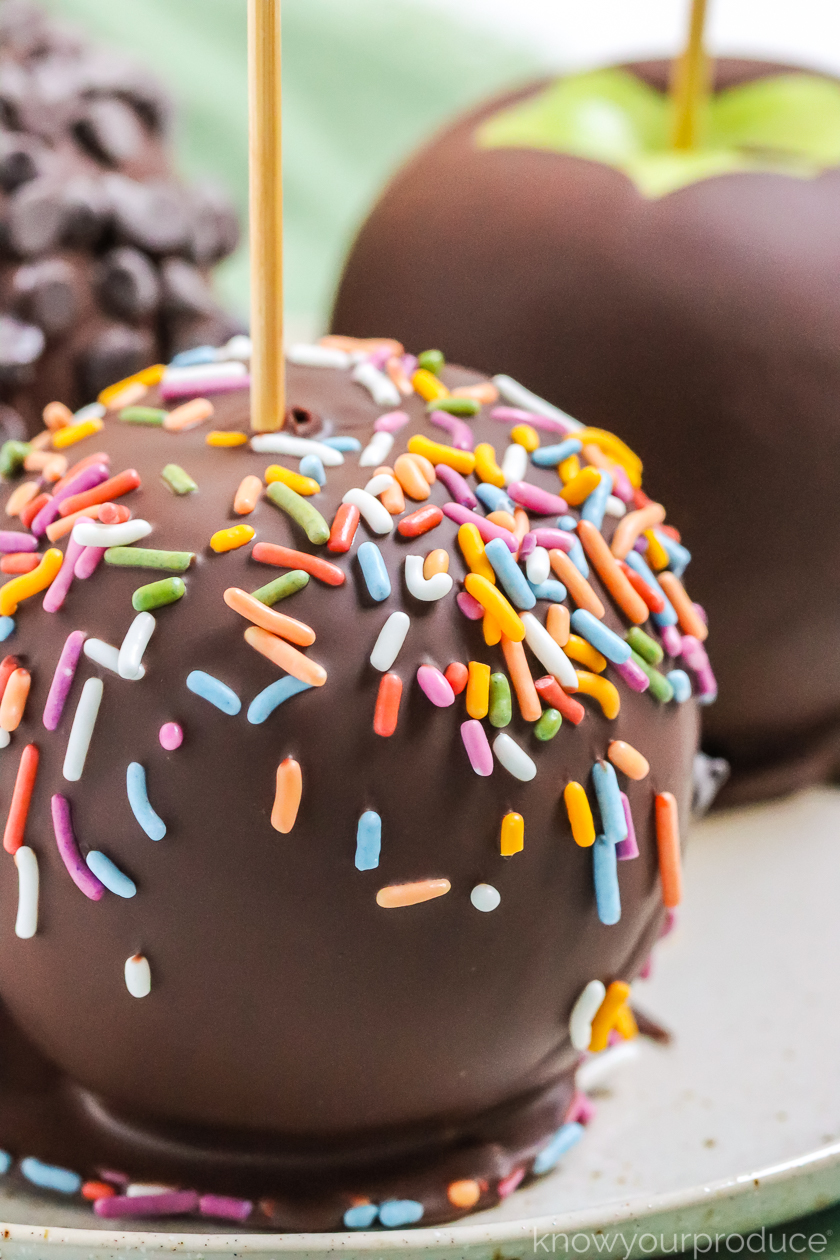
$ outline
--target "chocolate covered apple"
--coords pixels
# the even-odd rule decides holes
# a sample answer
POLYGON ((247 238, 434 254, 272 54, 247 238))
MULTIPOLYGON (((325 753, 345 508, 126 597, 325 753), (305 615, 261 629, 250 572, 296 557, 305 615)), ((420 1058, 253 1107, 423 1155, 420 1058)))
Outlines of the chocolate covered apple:
POLYGON ((840 765, 840 541, 834 483, 840 452, 836 414, 840 383, 840 216, 840 86, 831 79, 765 63, 720 60, 697 147, 676 151, 669 140, 668 64, 653 62, 541 82, 479 108, 439 136, 396 177, 362 230, 348 262, 335 306, 335 327, 366 337, 386 328, 412 344, 442 344, 459 360, 512 375, 589 426, 615 428, 641 456, 649 494, 678 505, 687 546, 698 553, 690 586, 715 625, 720 701, 704 711, 704 746, 731 762, 734 776, 722 800, 753 799, 833 776, 840 765))
POLYGON ((48 1189, 84 1193, 103 1217, 200 1213, 279 1229, 391 1226, 442 1221, 497 1202, 525 1178, 551 1169, 580 1135, 587 1113, 573 1083, 580 1058, 636 1031, 627 995, 681 890, 679 823, 686 821, 698 727, 697 699, 714 687, 703 645, 707 629, 675 571, 682 556, 678 532, 642 490, 639 459, 606 430, 572 433, 560 413, 509 381, 496 385, 429 352, 417 362, 397 342, 330 340, 291 351, 286 419, 278 432, 250 433, 248 383, 241 362, 168 369, 140 402, 83 422, 57 412, 50 445, 75 462, 36 508, 15 478, 3 493, 8 517, 0 542, 13 574, 0 591, 7 656, 0 665, 0 798, 4 802, 6 879, 0 880, 0 974, 6 1065, 0 1085, 0 1138, 19 1174, 48 1189), (668 541, 668 566, 656 577, 644 558, 647 530, 668 541), (556 467, 576 466, 564 489, 556 467))

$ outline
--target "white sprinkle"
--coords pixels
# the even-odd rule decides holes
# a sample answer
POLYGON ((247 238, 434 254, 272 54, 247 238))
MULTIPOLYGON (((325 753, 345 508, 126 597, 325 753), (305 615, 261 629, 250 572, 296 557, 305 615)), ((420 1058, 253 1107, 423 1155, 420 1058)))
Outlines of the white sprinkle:
POLYGON ((237 359, 247 361, 252 357, 252 341, 248 335, 240 333, 233 336, 217 353, 220 359, 237 359))
POLYGON ((376 404, 385 407, 399 407, 401 403, 401 396, 398 390, 388 376, 383 373, 368 361, 362 361, 353 369, 352 379, 367 389, 376 404))
POLYGON ((569 1021, 570 1036, 573 1047, 579 1051, 587 1050, 591 1041, 592 1021, 603 1001, 606 993, 606 988, 600 980, 595 979, 589 982, 582 991, 572 1009, 569 1021))
POLYGON ((539 585, 548 580, 550 573, 550 562, 548 550, 538 545, 526 560, 526 574, 529 582, 535 585, 539 585))
POLYGON ((4 748, 8 746, 10 742, 10 733, 4 729, 0 729, 0 748, 4 748))
MULTIPOLYGON (((119 675, 119 649, 96 638, 90 638, 85 641, 84 649, 85 655, 95 663, 119 675)), ((136 681, 142 679, 145 674, 145 667, 140 665, 138 671, 130 681, 136 681)))
POLYGON ((393 527, 393 518, 381 502, 361 488, 355 488, 350 490, 343 496, 342 503, 356 506, 370 528, 377 534, 389 534, 393 527))
POLYGON ((585 1061, 578 1069, 576 1076, 576 1085, 581 1091, 586 1092, 598 1086, 618 1068, 637 1057, 639 1053, 639 1037, 631 1040, 621 1042, 602 1051, 585 1061))
POLYGON ((253 450, 259 453, 281 454, 299 458, 310 454, 317 455, 325 466, 340 466, 344 461, 344 455, 334 448, 310 439, 303 438, 290 434, 272 432, 253 436, 250 443, 253 450))
POLYGON ((75 422, 82 422, 85 420, 95 418, 102 418, 106 413, 106 407, 102 404, 97 402, 93 402, 84 406, 75 412, 73 418, 75 422))
POLYGON ((563 411, 531 391, 509 376, 505 375, 498 375, 493 378, 493 382, 507 403, 539 415, 558 420, 570 429, 578 430, 585 427, 582 423, 574 419, 563 411))
POLYGON ((525 629, 525 640, 537 658, 556 679, 562 687, 573 687, 577 690, 577 677, 571 661, 545 628, 532 613, 527 612, 519 614, 525 629))
POLYGON ((75 525, 72 532, 72 539, 80 546, 111 547, 130 545, 148 536, 152 531, 152 524, 142 519, 135 519, 119 523, 107 525, 81 522, 75 525))
POLYGON ((410 619, 406 612, 393 612, 383 625, 370 656, 370 663, 376 669, 382 672, 388 671, 394 663, 404 643, 410 624, 410 619))
POLYGON ((350 367, 351 361, 350 355, 344 351, 330 347, 313 344, 297 343, 289 348, 286 354, 287 360, 291 363, 304 366, 340 369, 346 369, 350 367))
POLYGON ((605 515, 616 518, 621 518, 626 514, 627 510, 626 504, 616 496, 610 495, 607 500, 605 508, 605 515))
POLYGON ((501 471, 506 485, 519 481, 525 480, 528 469, 528 452, 520 443, 512 443, 506 449, 501 466, 501 471))
POLYGON ((453 586, 453 577, 448 573, 438 573, 427 579, 423 575, 424 557, 415 555, 407 555, 405 559, 405 579, 408 590, 417 599, 426 602, 433 602, 439 600, 449 594, 453 586))
POLYGON ((386 430, 382 430, 375 433, 369 444, 364 448, 359 457, 359 467, 376 467, 380 465, 387 459, 394 444, 394 435, 386 430))
POLYGON ((537 770, 535 763, 525 751, 506 733, 501 732, 493 742, 493 752, 500 763, 514 777, 524 782, 530 781, 535 777, 537 770))
POLYGON ((243 377, 247 375, 247 368, 243 362, 236 360, 228 360, 223 362, 167 367, 162 378, 162 385, 187 382, 194 380, 204 381, 209 380, 217 381, 243 377))
POLYGON ((18 873, 18 906, 14 932, 20 939, 31 939, 37 931, 39 890, 39 871, 37 857, 34 851, 26 846, 22 846, 13 854, 18 873))
POLYGON ((97 678, 89 678, 85 683, 77 706, 67 746, 63 769, 63 775, 66 781, 77 782, 81 777, 103 694, 103 681, 97 678))
POLYGON ((390 474, 384 472, 373 477, 364 487, 365 492, 377 497, 396 484, 396 479, 390 474))
POLYGON ((137 680, 144 652, 156 627, 155 617, 149 612, 145 611, 138 614, 132 622, 124 638, 118 654, 117 671, 121 677, 130 680, 137 680))
POLYGON ((478 910, 484 912, 491 912, 499 906, 501 898, 497 889, 491 885, 482 883, 475 886, 471 891, 470 898, 472 905, 478 910))
POLYGON ((155 1196, 172 1193, 174 1188, 173 1186, 154 1183, 130 1183, 123 1192, 127 1198, 134 1198, 155 1196))
POLYGON ((127 959, 125 965, 125 982, 129 993, 136 998, 142 998, 148 995, 151 989, 151 973, 148 961, 143 955, 135 954, 127 959))

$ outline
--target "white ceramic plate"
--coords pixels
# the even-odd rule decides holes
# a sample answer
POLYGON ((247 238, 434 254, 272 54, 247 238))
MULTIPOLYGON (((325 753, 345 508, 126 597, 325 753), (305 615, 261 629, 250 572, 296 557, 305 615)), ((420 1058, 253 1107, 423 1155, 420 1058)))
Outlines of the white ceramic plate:
POLYGON ((659 946, 654 977, 634 988, 634 1001, 671 1027, 677 1038, 669 1049, 639 1042, 639 1052, 598 1091, 599 1110, 585 1137, 556 1172, 508 1199, 503 1205, 448 1228, 356 1234, 274 1235, 185 1232, 155 1233, 97 1228, 92 1213, 14 1193, 0 1198, 1 1260, 120 1260, 177 1255, 189 1260, 210 1256, 301 1257, 330 1252, 387 1260, 410 1251, 451 1260, 521 1260, 553 1248, 555 1254, 622 1258, 673 1250, 673 1236, 741 1232, 780 1222, 840 1201, 840 1004, 836 1000, 840 931, 840 792, 820 789, 777 805, 737 811, 697 825, 687 863, 687 896, 678 932, 659 946))

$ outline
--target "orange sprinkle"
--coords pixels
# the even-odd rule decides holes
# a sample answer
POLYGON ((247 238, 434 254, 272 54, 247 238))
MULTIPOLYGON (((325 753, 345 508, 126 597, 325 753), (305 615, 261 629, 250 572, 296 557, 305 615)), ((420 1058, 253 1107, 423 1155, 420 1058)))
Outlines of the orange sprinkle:
POLYGON ((677 614, 680 626, 684 633, 693 636, 702 642, 708 635, 708 627, 695 609, 689 596, 679 578, 671 572, 661 572, 658 579, 661 586, 670 600, 677 614))
POLYGON ((115 523, 130 519, 130 511, 126 508, 109 502, 102 504, 93 504, 86 508, 82 508, 66 516, 58 518, 47 527, 46 534, 49 541, 54 542, 71 532, 76 522, 83 516, 96 520, 103 520, 103 509, 111 509, 107 515, 117 514, 113 519, 102 523, 115 523))
POLYGON ((570 612, 565 605, 553 603, 549 605, 546 620, 546 627, 550 635, 560 647, 564 647, 568 640, 570 632, 570 612))
POLYGON ((70 425, 73 421, 73 412, 63 403, 59 401, 52 401, 45 405, 42 414, 42 418, 47 429, 54 430, 70 425))
POLYGON ((13 616, 20 601, 37 593, 50 585, 58 573, 63 561, 63 554, 60 549, 50 548, 42 557, 37 568, 31 572, 13 578, 0 589, 0 615, 13 616))
POLYGON ((3 847, 7 853, 14 854, 23 845, 25 828, 39 763, 39 751, 36 745, 28 744, 22 751, 3 839, 3 847))
POLYGON ((54 431, 52 439, 53 447, 57 450, 62 450, 100 431, 103 427, 103 419, 96 417, 92 417, 86 420, 75 423, 54 431))
POLYGON ((431 461, 423 455, 415 453, 409 453, 406 457, 415 463, 424 478, 429 486, 435 484, 437 477, 434 466, 431 461))
POLYGON ((423 501, 429 497, 430 491, 430 486, 421 471, 416 460, 408 455, 404 454, 399 456, 395 462, 393 471, 394 475, 405 495, 416 501, 423 501))
MULTIPOLYGON (((677 803, 673 794, 668 791, 655 795, 655 816, 657 844, 664 905, 668 908, 674 908, 680 904, 682 897, 682 883, 679 820, 677 803)), ((0 704, 0 718, 2 708, 0 704)))
POLYGON ((94 1202, 100 1199, 112 1197, 116 1196, 116 1189, 105 1182, 93 1181, 88 1181, 83 1184, 81 1188, 81 1195, 85 1200, 94 1202))
POLYGON ((521 714, 526 722, 536 722, 542 715, 542 708, 527 661, 522 642, 513 641, 503 633, 502 638, 502 650, 517 697, 521 714))
POLYGON ((111 502, 105 502, 94 507, 91 511, 92 516, 98 516, 98 519, 104 524, 112 524, 123 523, 129 519, 131 514, 127 506, 115 504, 111 502))
POLYGON ((644 779, 650 771, 649 762, 640 752, 631 745, 622 740, 613 740, 608 746, 607 755, 612 764, 629 778, 635 781, 644 779))
POLYGON ((160 382, 165 371, 165 364, 155 364, 115 383, 100 392, 97 399, 100 404, 110 408, 113 401, 125 387, 136 382, 148 386, 156 385, 160 382))
MULTIPOLYGON (((552 549, 548 552, 552 569, 557 577, 567 588, 570 596, 578 607, 587 611, 597 618, 602 619, 606 611, 603 604, 587 579, 582 575, 566 553, 558 549, 552 549)), ((552 605, 559 608, 559 605, 552 605)))
POLYGON ((149 389, 148 385, 138 380, 133 380, 122 388, 119 392, 112 395, 109 405, 109 410, 118 410, 132 406, 142 401, 149 389))
POLYGON ((406 396, 410 395, 413 391, 411 383, 403 367, 401 358, 393 356, 387 360, 385 369, 387 374, 400 393, 406 396))
POLYGON ((47 450, 31 450, 26 456, 23 463, 23 467, 25 471, 34 472, 41 472, 45 466, 54 456, 54 452, 47 450))
POLYGON ((7 574, 25 574, 33 571, 39 565, 41 557, 37 553, 27 552, 5 553, 0 560, 0 572, 7 574))
POLYGON ((67 470, 67 458, 60 454, 54 454, 48 459, 43 468, 42 475, 45 481, 51 484, 57 482, 60 478, 64 476, 67 470))
POLYGON ((225 603, 232 609, 253 623, 272 633, 300 646, 309 646, 315 642, 316 635, 313 629, 306 624, 268 607, 248 593, 238 588, 228 588, 224 593, 225 603))
POLYGON ((468 667, 461 662, 451 662, 444 672, 444 675, 452 688, 455 695, 460 695, 466 688, 469 676, 469 672, 468 667))
POLYGON ((25 528, 29 528, 33 520, 43 506, 47 504, 53 496, 45 492, 35 495, 20 511, 18 516, 25 528))
POLYGON ((427 554, 424 561, 423 570, 423 575, 426 580, 439 573, 448 573, 450 560, 448 552, 444 549, 435 549, 427 554))
POLYGON ((247 544, 255 535, 255 530, 249 525, 243 523, 217 531, 211 536, 210 546, 216 553, 222 553, 237 549, 247 544))
POLYGON ((300 764, 291 757, 287 757, 279 764, 276 774, 276 793, 271 815, 271 826, 282 834, 289 834, 293 829, 299 809, 302 793, 302 777, 300 764))
POLYGON ((10 676, 0 703, 0 728, 9 732, 15 731, 21 722, 31 683, 31 675, 29 671, 23 668, 17 668, 10 676))
POLYGON ((233 506, 234 512, 240 515, 250 514, 255 508, 263 489, 263 483, 261 478, 255 475, 247 475, 240 483, 235 496, 233 506))
POLYGON ((290 569, 302 569, 324 583, 334 586, 342 585, 346 579, 345 573, 337 566, 317 556, 280 545, 260 542, 255 545, 252 552, 252 560, 290 569))
POLYGON ((281 465, 275 464, 266 468, 264 476, 266 484, 271 484, 278 481, 288 486, 297 493, 304 496, 312 496, 320 491, 319 483, 314 479, 288 469, 281 465))
POLYGON ((523 816, 515 812, 510 812, 503 817, 501 828, 500 855, 504 857, 511 856, 524 849, 524 821, 523 816))
POLYGON ((452 396, 471 398, 485 405, 491 405, 499 399, 499 390, 491 380, 474 385, 460 386, 452 390, 452 396))
POLYGON ((35 498, 39 491, 39 484, 36 480, 22 483, 14 489, 7 502, 5 510, 7 515, 11 517, 18 516, 23 508, 35 498))
POLYGON ((514 511, 514 520, 515 524, 512 532, 521 544, 525 536, 530 530, 530 521, 526 511, 521 507, 517 506, 514 511))
POLYGON ((320 338, 317 344, 349 353, 360 352, 373 353, 379 350, 388 349, 392 356, 398 357, 404 354, 404 345, 395 339, 382 337, 364 338, 359 338, 342 335, 330 334, 320 338))
POLYGON ((328 675, 322 666, 311 660, 286 641, 260 627, 254 625, 246 629, 244 636, 248 644, 265 656, 277 666, 301 681, 315 687, 321 687, 325 682, 328 675))
POLYGON ((34 451, 50 449, 52 441, 52 433, 49 429, 45 429, 29 440, 30 449, 34 451))
POLYGON ((516 521, 514 516, 504 510, 500 509, 492 512, 485 518, 492 523, 506 529, 511 533, 515 533, 516 529, 516 521))
POLYGON ((447 1189, 447 1197, 451 1204, 457 1208, 466 1210, 474 1206, 479 1201, 482 1191, 478 1182, 472 1179, 465 1179, 450 1183, 447 1189))
POLYGON ((181 432, 197 426, 213 416, 215 408, 212 402, 204 398, 196 398, 178 406, 169 412, 163 423, 163 428, 170 432, 181 432))
POLYGON ((663 522, 666 514, 663 505, 652 502, 643 508, 629 513, 619 521, 612 539, 611 546, 612 554, 618 559, 625 559, 640 536, 646 531, 663 522))
POLYGON ((245 432, 231 431, 211 431, 206 436, 205 441, 208 446, 223 448, 231 448, 245 445, 248 441, 248 436, 245 432))
MULTIPOLYGON (((61 516, 66 516, 97 503, 109 502, 126 494, 140 486, 142 480, 136 469, 129 468, 109 478, 89 490, 73 495, 62 501, 58 511, 61 516)), ((56 486, 56 492, 64 482, 56 486)))
POLYGON ((630 986, 622 981, 613 981, 607 989, 606 994, 592 1022, 591 1029, 591 1038, 589 1048, 590 1052, 598 1052, 606 1048, 608 1044, 609 1035, 615 1026, 619 1010, 624 1007, 630 994, 630 986))
POLYGON ((382 737, 390 737, 396 729, 403 686, 401 678, 397 675, 389 672, 384 674, 380 682, 374 714, 373 727, 375 733, 382 737))
POLYGON ((605 717, 610 720, 615 719, 620 711, 620 695, 615 686, 607 679, 599 675, 584 671, 576 671, 577 681, 577 686, 574 690, 589 695, 598 701, 605 717))
POLYGON ((374 476, 384 473, 394 478, 394 483, 381 492, 378 497, 391 515, 396 516, 405 511, 405 499, 402 488, 394 475, 393 469, 387 466, 380 466, 374 470, 374 476))
POLYGON ((635 624, 642 624, 648 619, 649 613, 646 604, 636 592, 623 573, 600 532, 590 521, 579 520, 577 530, 587 556, 615 601, 628 618, 635 624))
POLYGON ((387 886, 378 891, 376 897, 377 904, 383 908, 399 908, 419 904, 444 895, 450 891, 451 885, 448 879, 428 879, 418 882, 387 886))

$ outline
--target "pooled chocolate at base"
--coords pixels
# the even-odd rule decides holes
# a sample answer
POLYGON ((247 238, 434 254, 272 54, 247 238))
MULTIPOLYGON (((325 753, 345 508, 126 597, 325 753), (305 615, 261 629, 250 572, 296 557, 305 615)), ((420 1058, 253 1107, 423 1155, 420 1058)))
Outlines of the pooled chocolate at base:
MULTIPOLYGON (((478 1208, 497 1201, 499 1181, 530 1164, 569 1111, 578 1056, 569 1042, 568 1013, 589 980, 631 980, 641 969, 664 921, 652 803, 655 792, 672 791, 686 822, 698 723, 695 702, 663 705, 616 680, 622 708, 613 722, 587 697, 585 719, 541 745, 515 708, 508 732, 538 764, 533 782, 519 782, 497 763, 489 779, 473 773, 460 738, 463 696, 449 710, 434 707, 414 682, 418 665, 477 660, 505 670, 503 657, 449 598, 421 604, 402 586, 404 556, 446 547, 456 581, 465 573, 452 520, 418 539, 371 535, 363 521, 348 555, 312 547, 297 526, 263 497, 250 517, 234 516, 232 498, 243 476, 297 460, 205 444, 207 428, 248 430, 248 398, 244 392, 217 396, 211 424, 178 435, 106 419, 104 430, 72 449, 76 455, 108 451, 113 473, 135 466, 143 486, 121 500, 154 528, 140 546, 195 551, 182 600, 158 610, 141 682, 125 681, 82 656, 58 731, 44 732, 41 715, 61 648, 73 629, 118 645, 133 619, 132 592, 163 574, 102 564, 87 582, 75 581, 60 612, 44 613, 39 596, 21 603, 7 648, 33 673, 24 720, 0 760, 0 800, 9 801, 22 747, 37 742, 42 759, 25 833, 41 864, 39 932, 29 941, 15 937, 16 880, 0 880, 0 997, 20 1036, 51 1063, 26 1097, 18 1093, 12 1068, 0 1081, 0 1145, 93 1175, 115 1166, 132 1178, 274 1202, 248 1222, 284 1229, 338 1228, 354 1197, 419 1200, 424 1224, 457 1218, 446 1185, 462 1177, 487 1181, 478 1208), (256 539, 319 554, 344 570, 347 582, 332 587, 315 580, 275 608, 312 626, 318 638, 306 654, 327 669, 327 683, 290 698, 260 726, 247 722, 246 707, 280 672, 244 642, 245 621, 223 603, 226 588, 253 591, 284 571, 251 560, 251 545, 217 555, 207 545, 213 532, 242 521, 255 527, 256 539), (592 766, 613 739, 626 739, 651 761, 648 779, 622 784, 632 807, 641 856, 618 864, 623 914, 615 927, 599 923, 592 882, 592 852, 573 843, 561 793, 568 779, 589 784, 592 766), (103 851, 138 884, 137 897, 88 901, 72 883, 53 840, 49 797, 67 795, 80 847, 103 851), (396 734, 382 739, 371 727, 380 677, 367 660, 387 615, 402 607, 412 621, 395 666, 405 685, 396 734), (72 784, 61 777, 67 739, 83 681, 99 675, 105 691, 82 779, 72 784), (277 765, 291 755, 303 768, 303 800, 292 833, 282 836, 269 825, 277 765), (126 798, 126 767, 143 764, 151 803, 168 828, 157 844, 142 833, 126 798), (378 888, 428 878, 448 878, 452 891, 425 904, 386 910, 375 903, 378 888), (361 578, 355 551, 368 538, 379 546, 391 579, 391 598, 373 604, 361 578), (224 714, 185 686, 191 671, 203 670, 230 686, 243 701, 238 716, 224 714), (366 809, 383 818, 379 868, 360 872, 354 864, 357 822, 366 809), (139 1001, 126 992, 122 965, 136 951, 151 962, 152 992, 139 1001), (501 819, 513 809, 525 818, 525 850, 507 859, 498 856, 501 819), (175 497, 159 475, 173 461, 195 478, 198 492, 175 497), (483 881, 500 890, 500 907, 484 915, 470 904, 470 890, 483 881), (170 720, 185 730, 181 748, 165 752, 157 733, 170 720)), ((382 411, 346 371, 289 367, 288 402, 323 417, 321 434, 355 434, 365 446, 382 411)), ((310 502, 331 522, 345 492, 373 475, 351 452, 310 502)), ((415 433, 441 439, 416 394, 402 403, 411 422, 396 435, 390 465, 415 433)), ((470 424, 475 439, 504 447, 508 430, 484 409, 470 424)), ((605 623, 622 635, 628 627, 592 574, 607 609, 605 623)), ((531 468, 527 477, 547 489, 559 489, 555 471, 531 468)), ((449 386, 477 382, 478 375, 447 367, 442 376, 449 386)), ((439 480, 428 502, 450 501, 439 480)))

